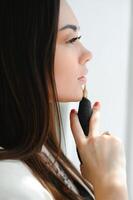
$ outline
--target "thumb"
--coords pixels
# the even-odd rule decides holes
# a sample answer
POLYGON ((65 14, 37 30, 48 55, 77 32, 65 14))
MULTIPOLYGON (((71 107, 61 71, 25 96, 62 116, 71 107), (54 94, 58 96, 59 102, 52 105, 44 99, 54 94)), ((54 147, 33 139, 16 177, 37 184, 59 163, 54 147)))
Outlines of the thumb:
POLYGON ((86 140, 86 136, 85 136, 81 126, 79 120, 76 110, 72 109, 74 110, 71 110, 70 115, 70 125, 75 141, 78 148, 81 144, 82 142, 86 140))

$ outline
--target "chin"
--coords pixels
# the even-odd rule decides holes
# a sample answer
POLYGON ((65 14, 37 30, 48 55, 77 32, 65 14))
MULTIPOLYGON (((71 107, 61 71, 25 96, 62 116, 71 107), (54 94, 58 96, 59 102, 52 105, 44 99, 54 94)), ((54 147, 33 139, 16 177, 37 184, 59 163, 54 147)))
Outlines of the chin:
POLYGON ((59 99, 59 102, 78 102, 82 100, 83 96, 83 88, 80 88, 80 90, 71 91, 69 94, 65 93, 66 94, 61 94, 58 99, 59 99))
POLYGON ((83 94, 79 96, 75 96, 72 100, 71 98, 71 102, 78 102, 82 100, 83 96, 83 94))
POLYGON ((83 96, 83 90, 81 90, 79 94, 78 92, 77 96, 76 94, 74 98, 75 102, 80 101, 82 100, 83 96))
POLYGON ((72 95, 68 97, 60 98, 59 97, 59 102, 77 102, 81 101, 83 97, 83 93, 79 94, 75 94, 73 97, 72 95))

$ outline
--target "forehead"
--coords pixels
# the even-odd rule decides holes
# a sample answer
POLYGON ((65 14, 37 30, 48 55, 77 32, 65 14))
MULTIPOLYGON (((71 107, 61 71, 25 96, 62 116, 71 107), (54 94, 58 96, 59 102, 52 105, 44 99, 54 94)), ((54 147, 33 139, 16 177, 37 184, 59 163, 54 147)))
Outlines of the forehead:
POLYGON ((61 0, 60 3, 60 7, 59 22, 59 29, 68 24, 73 24, 77 26, 79 26, 78 20, 77 19, 73 11, 69 5, 66 0, 61 0))

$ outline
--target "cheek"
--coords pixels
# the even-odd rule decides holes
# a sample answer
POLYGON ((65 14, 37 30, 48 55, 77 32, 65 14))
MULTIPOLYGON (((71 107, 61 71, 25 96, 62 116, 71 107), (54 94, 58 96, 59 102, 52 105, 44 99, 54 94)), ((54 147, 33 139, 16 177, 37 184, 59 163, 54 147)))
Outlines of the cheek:
POLYGON ((56 49, 55 58, 55 67, 54 65, 55 78, 56 80, 62 82, 60 81, 67 82, 75 77, 77 77, 79 73, 78 56, 76 52, 73 50, 72 52, 72 49, 68 48, 67 48, 62 45, 63 46, 61 46, 56 49))
POLYGON ((78 62, 78 56, 77 52, 71 49, 63 47, 57 48, 56 49, 54 66, 54 70, 56 85, 59 99, 63 101, 70 101, 74 99, 74 97, 79 96, 77 97, 81 96, 82 87, 81 86, 79 83, 78 79, 80 72, 80 66, 78 62), (76 92, 78 93, 76 96, 76 92))

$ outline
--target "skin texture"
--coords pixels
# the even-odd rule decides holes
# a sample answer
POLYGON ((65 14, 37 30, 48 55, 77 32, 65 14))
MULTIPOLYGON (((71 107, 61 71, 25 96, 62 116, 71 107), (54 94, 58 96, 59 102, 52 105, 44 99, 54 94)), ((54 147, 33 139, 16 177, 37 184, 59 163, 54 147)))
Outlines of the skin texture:
MULTIPOLYGON (((70 124, 77 148, 78 148, 82 162, 81 169, 81 173, 85 179, 89 181, 93 185, 95 194, 96 200, 101 200, 105 199, 112 200, 128 200, 128 196, 126 178, 126 161, 125 156, 124 147, 120 139, 112 135, 107 135, 104 133, 101 134, 99 130, 100 118, 100 103, 97 103, 97 105, 93 105, 93 112, 89 125, 89 133, 87 137, 85 136, 81 127, 78 119, 77 112, 70 112, 70 124)), ((81 100, 83 95, 82 86, 81 82, 77 78, 87 73, 86 62, 90 60, 92 56, 91 52, 86 49, 78 39, 72 44, 66 42, 74 37, 78 37, 78 33, 70 29, 67 29, 62 31, 58 31, 57 41, 56 45, 55 62, 55 77, 59 101, 66 102, 77 101, 81 100)), ((59 29, 68 24, 73 24, 79 26, 78 22, 73 12, 65 0, 61 0, 60 14, 59 19, 59 29)))
POLYGON ((92 58, 92 56, 91 52, 86 49, 79 40, 77 40, 73 43, 67 42, 70 40, 75 37, 80 36, 79 31, 73 31, 73 30, 69 28, 64 30, 60 30, 62 27, 68 24, 72 24, 78 26, 79 26, 79 24, 75 16, 70 7, 65 0, 61 0, 60 12, 59 19, 59 25, 58 29, 59 29, 57 37, 56 47, 55 58, 55 65, 54 70, 58 96, 60 102, 73 102, 80 101, 82 98, 83 94, 82 83, 77 79, 80 77, 87 74, 88 71, 86 67, 86 63, 92 58))

